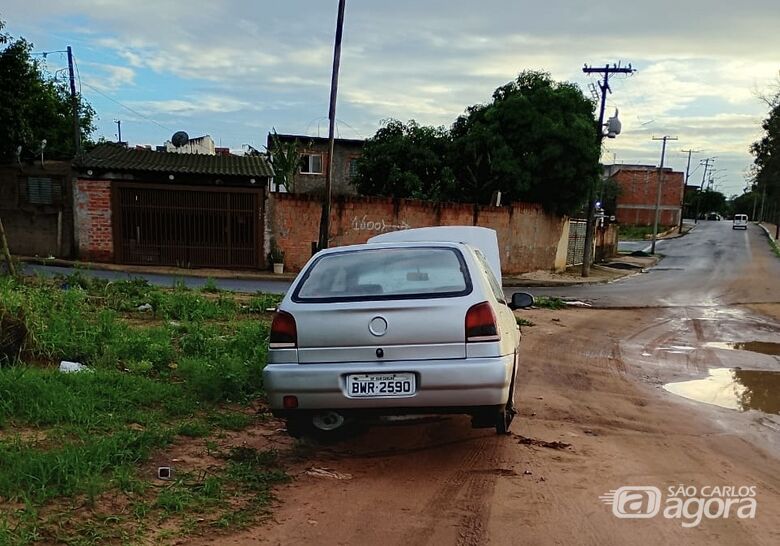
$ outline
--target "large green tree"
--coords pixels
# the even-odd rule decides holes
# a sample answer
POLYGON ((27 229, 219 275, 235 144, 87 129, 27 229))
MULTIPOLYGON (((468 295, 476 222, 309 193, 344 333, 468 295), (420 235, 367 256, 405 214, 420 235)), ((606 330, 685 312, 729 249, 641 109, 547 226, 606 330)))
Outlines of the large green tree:
MULTIPOLYGON (((14 160, 18 146, 22 146, 22 158, 37 155, 42 140, 46 139, 45 155, 49 158, 67 159, 73 157, 75 151, 73 127, 72 106, 67 78, 52 78, 46 71, 43 63, 32 56, 32 44, 21 38, 14 38, 3 31, 5 24, 0 20, 0 161, 14 160)), ((88 145, 90 136, 94 129, 94 110, 78 95, 81 140, 83 145, 88 145)))
POLYGON ((770 108, 769 114, 762 124, 765 135, 751 146, 751 151, 754 156, 754 181, 756 190, 766 196, 766 202, 775 204, 774 209, 780 212, 780 189, 780 90, 774 96, 766 99, 766 101, 770 108))
POLYGON ((353 183, 361 194, 439 200, 459 200, 453 172, 450 163, 450 135, 444 128, 421 126, 412 120, 407 123, 392 119, 386 120, 374 136, 366 141, 362 155, 358 160, 358 172, 353 183))
POLYGON ((596 136, 592 101, 586 98, 575 84, 564 82, 556 82, 546 72, 522 72, 516 80, 496 89, 490 103, 471 107, 452 127, 452 159, 457 177, 467 199, 483 203, 495 191, 502 191, 508 200, 541 203, 547 211, 558 213, 571 213, 580 207, 586 199, 589 187, 598 178, 600 149, 596 136))
POLYGON ((358 164, 357 188, 363 194, 488 203, 495 192, 502 191, 502 201, 522 201, 539 203, 552 213, 572 213, 585 202, 589 186, 598 178, 600 152, 593 115, 593 104, 574 84, 554 81, 549 74, 538 72, 523 72, 513 81, 495 90, 490 102, 469 107, 454 123, 450 130, 390 120, 365 144, 363 156, 358 164))

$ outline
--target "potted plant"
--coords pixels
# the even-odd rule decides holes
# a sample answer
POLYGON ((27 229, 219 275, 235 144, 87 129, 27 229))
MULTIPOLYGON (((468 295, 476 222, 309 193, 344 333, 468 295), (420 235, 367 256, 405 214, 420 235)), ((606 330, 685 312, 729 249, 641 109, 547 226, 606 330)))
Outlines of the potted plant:
POLYGON ((284 252, 277 246, 275 242, 272 242, 271 247, 269 254, 269 262, 273 264, 273 270, 274 274, 282 274, 284 271, 284 252))

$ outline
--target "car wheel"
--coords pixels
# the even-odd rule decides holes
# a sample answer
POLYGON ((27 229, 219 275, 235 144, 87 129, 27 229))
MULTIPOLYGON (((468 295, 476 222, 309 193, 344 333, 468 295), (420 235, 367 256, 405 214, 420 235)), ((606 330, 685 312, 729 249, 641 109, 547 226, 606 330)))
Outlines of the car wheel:
POLYGON ((515 378, 516 368, 514 368, 507 401, 504 406, 499 407, 496 417, 495 429, 497 434, 502 435, 509 434, 509 430, 516 411, 514 404, 515 378))

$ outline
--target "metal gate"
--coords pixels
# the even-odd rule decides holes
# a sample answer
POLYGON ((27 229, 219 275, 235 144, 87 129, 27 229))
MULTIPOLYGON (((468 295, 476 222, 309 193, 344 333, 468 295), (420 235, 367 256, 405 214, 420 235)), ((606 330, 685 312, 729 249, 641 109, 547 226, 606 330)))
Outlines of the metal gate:
POLYGON ((584 255, 587 220, 569 220, 569 238, 568 242, 566 266, 580 265, 583 263, 584 255))
POLYGON ((121 263, 168 265, 182 267, 258 267, 262 265, 261 241, 262 189, 167 186, 156 186, 120 183, 114 187, 114 238, 116 255, 121 263))

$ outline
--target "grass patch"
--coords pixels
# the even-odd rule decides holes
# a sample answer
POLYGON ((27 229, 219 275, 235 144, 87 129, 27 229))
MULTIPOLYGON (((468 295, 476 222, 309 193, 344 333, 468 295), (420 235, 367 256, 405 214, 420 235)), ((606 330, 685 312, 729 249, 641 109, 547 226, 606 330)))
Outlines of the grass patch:
POLYGON ((515 316, 517 325, 521 326, 526 326, 531 327, 535 326, 535 323, 525 318, 515 316))
POLYGON ((0 276, 0 317, 14 317, 22 326, 21 343, 0 360, 0 502, 14 504, 0 513, 0 544, 22 544, 37 541, 74 544, 139 543, 163 520, 176 517, 184 534, 199 527, 193 514, 201 514, 215 525, 236 524, 268 502, 273 485, 287 479, 276 454, 252 451, 229 451, 203 475, 182 474, 163 486, 138 472, 154 453, 176 441, 202 444, 204 456, 219 456, 221 448, 209 438, 225 430, 241 431, 258 420, 245 406, 263 395, 262 372, 266 358, 269 315, 257 315, 278 304, 280 296, 256 294, 248 300, 220 290, 207 281, 203 290, 189 290, 182 282, 170 289, 157 288, 142 280, 108 282, 76 272, 64 278, 13 278, 0 276), (120 495, 128 500, 119 514, 103 513, 100 499, 120 495), (89 371, 67 374, 58 372, 59 360, 72 360, 86 365, 89 371), (74 520, 76 506, 93 510, 88 521, 74 520))
POLYGON ((556 310, 562 309, 566 306, 565 302, 561 299, 556 297, 540 296, 534 298, 534 306, 540 308, 556 310))

